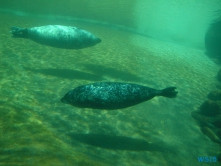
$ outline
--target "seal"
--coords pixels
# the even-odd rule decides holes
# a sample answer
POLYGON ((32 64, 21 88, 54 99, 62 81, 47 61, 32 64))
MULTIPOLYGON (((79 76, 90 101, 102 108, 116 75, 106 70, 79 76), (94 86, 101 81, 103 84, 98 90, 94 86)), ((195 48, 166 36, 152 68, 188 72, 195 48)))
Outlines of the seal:
POLYGON ((175 98, 178 92, 174 90, 177 88, 175 87, 169 87, 162 90, 158 90, 144 86, 135 84, 128 83, 110 82, 99 82, 97 83, 96 83, 80 86, 72 90, 65 94, 65 95, 62 99, 61 97, 61 102, 82 108, 105 109, 109 110, 116 109, 120 109, 132 106, 154 98, 156 96, 162 96, 170 98, 175 98))
POLYGON ((76 27, 57 25, 49 25, 45 26, 35 27, 30 28, 26 28, 12 27, 11 30, 13 37, 26 38, 30 39, 38 43, 49 46, 61 48, 72 49, 80 49, 88 47, 93 46, 101 42, 101 39, 98 38, 91 33, 87 31, 80 29, 76 27))

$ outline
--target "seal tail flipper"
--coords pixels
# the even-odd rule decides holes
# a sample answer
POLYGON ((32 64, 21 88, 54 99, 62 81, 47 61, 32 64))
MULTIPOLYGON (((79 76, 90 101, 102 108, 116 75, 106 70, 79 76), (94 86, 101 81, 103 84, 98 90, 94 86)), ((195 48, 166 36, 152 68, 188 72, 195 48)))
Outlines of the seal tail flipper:
POLYGON ((26 28, 12 27, 11 26, 11 31, 10 32, 12 33, 13 37, 27 38, 28 36, 28 30, 26 28))
POLYGON ((175 87, 169 87, 164 89, 161 91, 160 97, 161 96, 162 96, 170 98, 175 98, 178 92, 174 90, 177 88, 175 87))

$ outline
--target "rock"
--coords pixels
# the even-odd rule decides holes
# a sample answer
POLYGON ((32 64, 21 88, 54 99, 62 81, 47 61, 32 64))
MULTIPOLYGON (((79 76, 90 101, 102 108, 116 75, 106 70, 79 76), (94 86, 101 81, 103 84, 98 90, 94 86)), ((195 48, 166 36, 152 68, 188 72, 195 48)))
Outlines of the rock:
POLYGON ((219 82, 220 81, 221 83, 221 69, 220 69, 217 74, 217 78, 219 82))
POLYGON ((217 144, 221 144, 221 140, 219 138, 210 128, 206 127, 201 127, 201 131, 209 138, 214 142, 219 143, 217 144))
POLYGON ((211 117, 219 115, 221 113, 221 109, 218 103, 214 101, 210 100, 206 100, 200 107, 200 112, 202 115, 211 117))
POLYGON ((219 154, 218 154, 217 158, 220 163, 221 161, 221 153, 219 154))
MULTIPOLYGON (((216 82, 215 84, 214 82, 214 86, 218 89, 221 90, 221 83, 220 82, 216 82)), ((218 75, 217 78, 218 80, 218 75)))
MULTIPOLYGON (((215 101, 220 100, 221 100, 221 90, 214 90, 216 91, 212 91, 208 94, 208 98, 215 101)), ((221 74, 220 72, 220 76, 221 78, 221 74)))
POLYGON ((218 128, 221 128, 221 119, 216 119, 213 123, 214 126, 218 128))
POLYGON ((205 36, 205 44, 207 52, 208 55, 219 58, 220 60, 221 56, 221 30, 220 32, 221 26, 221 20, 218 20, 211 24, 205 36))
POLYGON ((217 135, 221 140, 221 130, 219 130, 217 131, 217 135))
POLYGON ((213 119, 210 118, 212 117, 209 117, 201 115, 199 111, 193 111, 192 110, 191 115, 196 121, 199 126, 204 127, 211 127, 211 123, 213 119))

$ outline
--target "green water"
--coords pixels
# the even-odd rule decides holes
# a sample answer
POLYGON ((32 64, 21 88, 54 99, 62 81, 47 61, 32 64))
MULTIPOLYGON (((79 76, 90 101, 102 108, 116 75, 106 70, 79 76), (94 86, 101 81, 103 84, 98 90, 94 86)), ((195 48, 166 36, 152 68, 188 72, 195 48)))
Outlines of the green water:
POLYGON ((101 166, 112 165, 127 166, 134 165, 139 166, 154 165, 203 165, 198 162, 197 156, 216 156, 219 151, 219 147, 202 134, 195 122, 190 115, 191 111, 195 111, 205 99, 209 91, 214 89, 215 75, 219 68, 204 54, 204 50, 195 49, 174 44, 167 43, 99 25, 68 21, 23 17, 0 13, 0 19, 1 23, 0 28, 0 137, 0 165, 7 165, 78 166, 101 166), (61 103, 60 98, 68 91, 78 86, 99 81, 112 81, 136 83, 158 89, 170 86, 177 86, 178 98, 172 99, 157 97, 151 100, 129 108, 109 111, 78 108, 61 103), (102 42, 95 46, 79 50, 70 50, 54 48, 39 44, 27 39, 11 38, 10 26, 30 27, 50 24, 57 24, 75 26, 89 31, 101 38, 102 42))

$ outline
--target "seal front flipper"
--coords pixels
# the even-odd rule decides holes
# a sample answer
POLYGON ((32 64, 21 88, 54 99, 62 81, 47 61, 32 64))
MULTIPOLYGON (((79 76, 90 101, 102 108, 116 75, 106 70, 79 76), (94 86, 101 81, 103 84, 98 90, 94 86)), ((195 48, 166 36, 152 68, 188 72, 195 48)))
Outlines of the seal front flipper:
POLYGON ((26 38, 28 38, 28 29, 26 28, 12 27, 11 26, 11 31, 10 32, 12 33, 13 37, 26 38))

